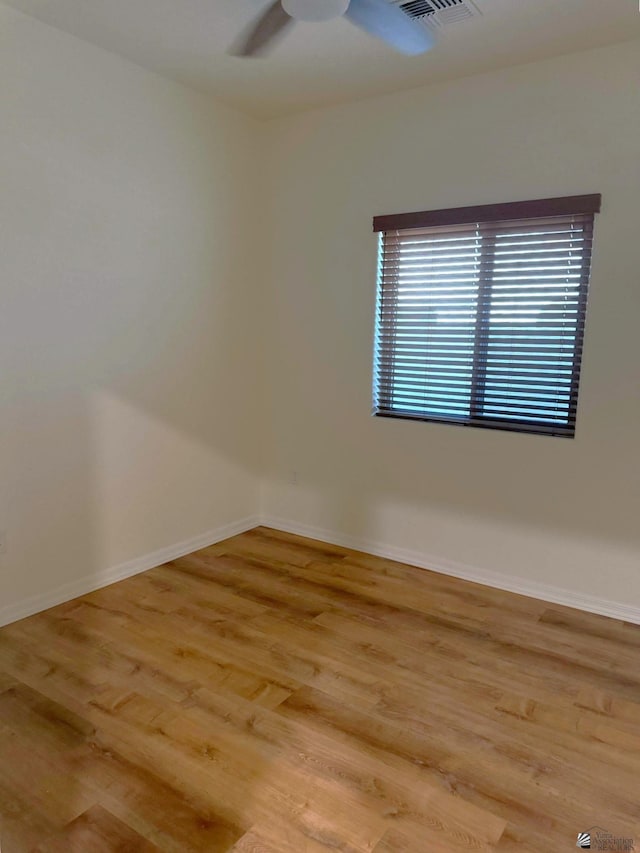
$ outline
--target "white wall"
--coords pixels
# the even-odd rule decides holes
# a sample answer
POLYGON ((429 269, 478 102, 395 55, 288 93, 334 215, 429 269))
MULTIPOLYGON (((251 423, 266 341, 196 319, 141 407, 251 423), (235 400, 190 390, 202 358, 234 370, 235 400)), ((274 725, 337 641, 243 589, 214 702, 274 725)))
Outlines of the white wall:
POLYGON ((260 454, 258 353, 260 347, 256 279, 258 254, 245 251, 246 240, 260 234, 256 200, 260 143, 257 123, 107 53, 0 5, 0 528, 6 538, 6 552, 0 556, 0 619, 19 613, 26 597, 47 595, 65 584, 88 583, 116 565, 256 513, 260 454))
POLYGON ((640 607, 640 455, 638 451, 640 339, 636 331, 640 308, 636 250, 640 157, 640 50, 629 44, 272 122, 265 126, 0 5, 0 532, 7 551, 0 555, 0 622, 47 601, 47 596, 99 581, 115 566, 256 514, 262 474, 262 512, 293 527, 308 525, 331 538, 347 538, 501 573, 505 584, 542 583, 640 607), (372 418, 370 395, 376 247, 370 224, 373 214, 601 191, 605 205, 598 222, 577 437, 574 441, 372 418))
POLYGON ((505 578, 566 588, 571 591, 640 606, 640 298, 638 240, 638 200, 640 192, 640 44, 631 43, 281 120, 270 124, 272 296, 270 375, 270 474, 263 491, 263 512, 292 526, 311 525, 337 537, 376 542, 503 574, 505 578), (603 193, 603 212, 598 219, 577 434, 575 441, 370 417, 376 242, 371 230, 372 215, 593 192, 603 193))

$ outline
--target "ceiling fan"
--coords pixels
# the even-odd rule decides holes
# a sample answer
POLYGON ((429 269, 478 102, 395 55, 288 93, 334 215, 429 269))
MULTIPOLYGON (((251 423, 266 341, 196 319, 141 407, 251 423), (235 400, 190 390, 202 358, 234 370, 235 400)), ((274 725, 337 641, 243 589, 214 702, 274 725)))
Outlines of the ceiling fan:
POLYGON ((367 33, 380 39, 399 52, 409 55, 417 55, 427 51, 434 45, 434 39, 426 29, 407 15, 399 6, 393 5, 387 0, 275 0, 259 17, 234 53, 245 58, 263 55, 295 21, 307 21, 320 22, 343 16, 367 33))

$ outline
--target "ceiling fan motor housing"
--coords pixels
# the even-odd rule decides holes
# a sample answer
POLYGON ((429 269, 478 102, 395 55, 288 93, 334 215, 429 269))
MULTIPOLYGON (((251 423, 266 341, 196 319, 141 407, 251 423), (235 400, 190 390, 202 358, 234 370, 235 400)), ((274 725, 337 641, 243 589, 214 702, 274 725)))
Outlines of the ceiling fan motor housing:
POLYGON ((282 6, 285 10, 292 18, 303 21, 316 22, 320 22, 325 21, 342 16, 347 12, 350 0, 281 0, 282 6))

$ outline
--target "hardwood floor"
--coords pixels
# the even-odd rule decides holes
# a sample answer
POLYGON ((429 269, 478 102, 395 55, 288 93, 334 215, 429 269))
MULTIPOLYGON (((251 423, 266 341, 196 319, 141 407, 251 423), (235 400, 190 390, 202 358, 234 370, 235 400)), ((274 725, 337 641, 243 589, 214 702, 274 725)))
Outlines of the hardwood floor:
POLYGON ((101 853, 105 851, 233 851, 237 853, 312 853, 329 850, 353 853, 451 853, 464 850, 545 853, 575 849, 577 833, 600 825, 617 837, 640 838, 640 628, 449 578, 345 549, 260 528, 0 630, 0 840, 2 853, 101 853))

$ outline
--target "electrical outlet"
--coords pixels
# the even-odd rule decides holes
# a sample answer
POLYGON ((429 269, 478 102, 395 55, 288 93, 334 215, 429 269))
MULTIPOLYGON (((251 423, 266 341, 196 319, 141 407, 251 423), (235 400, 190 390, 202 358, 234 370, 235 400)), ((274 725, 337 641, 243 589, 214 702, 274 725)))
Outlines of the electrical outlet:
POLYGON ((294 470, 291 474, 291 478, 290 483, 293 487, 298 485, 298 472, 294 470))
POLYGON ((0 531, 0 554, 2 554, 6 553, 6 535, 5 531, 1 530, 0 531))

